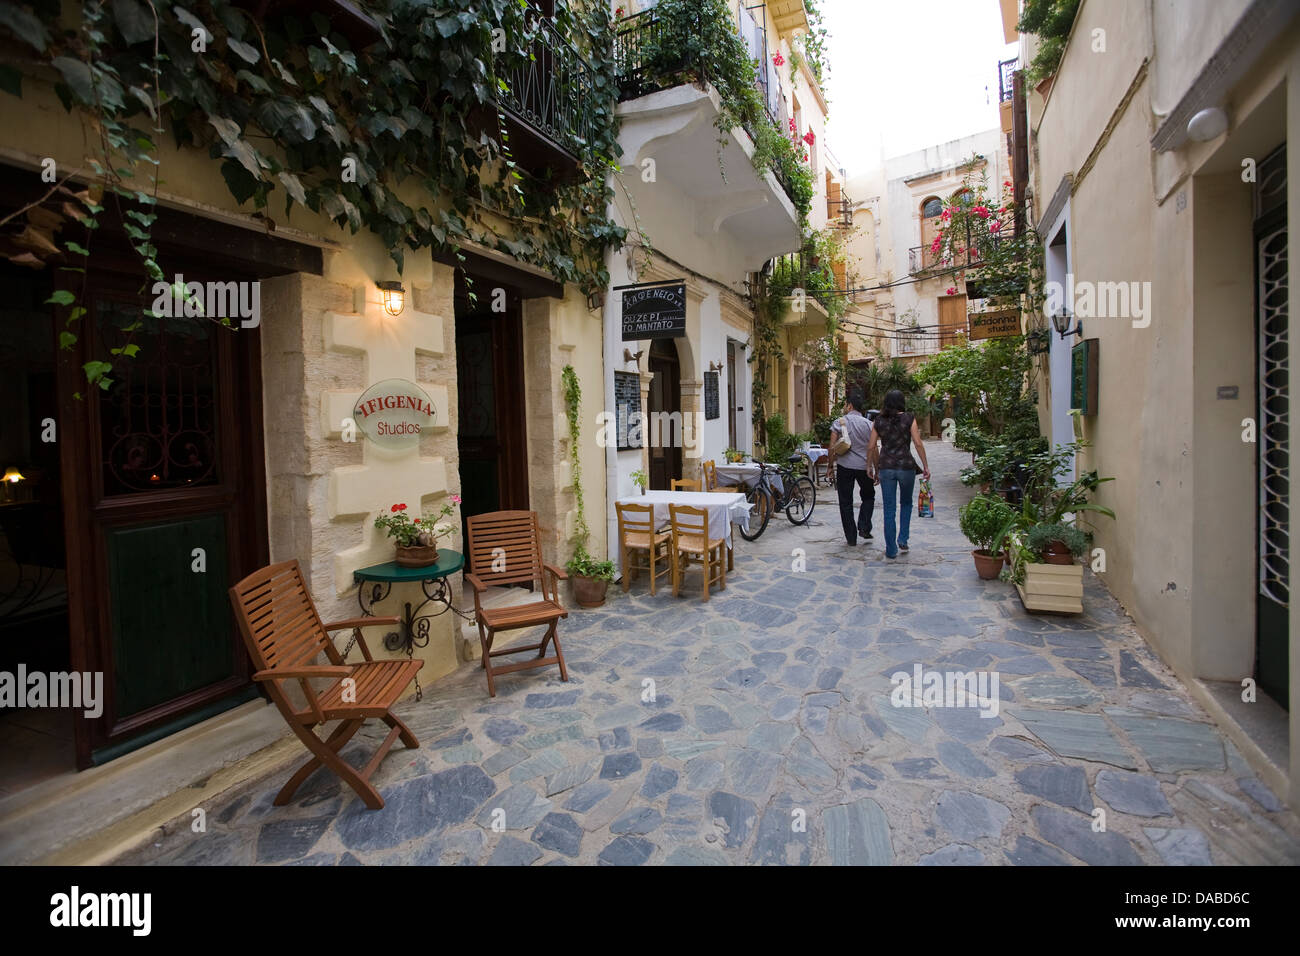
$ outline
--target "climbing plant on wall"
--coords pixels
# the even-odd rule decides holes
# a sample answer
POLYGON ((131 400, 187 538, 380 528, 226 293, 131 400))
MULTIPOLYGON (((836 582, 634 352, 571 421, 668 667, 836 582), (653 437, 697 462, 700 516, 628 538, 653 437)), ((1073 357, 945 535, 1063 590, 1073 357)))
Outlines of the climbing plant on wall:
MULTIPOLYGON (((232 0, 116 0, 84 3, 77 23, 61 20, 59 3, 48 0, 23 7, 8 2, 0 26, 39 57, 65 107, 82 115, 88 141, 100 143, 94 176, 121 205, 128 235, 143 245, 141 277, 155 278, 156 254, 147 232, 160 137, 169 134, 178 146, 205 150, 218 163, 229 193, 273 228, 303 206, 356 233, 366 230, 378 235, 400 269, 409 250, 454 250, 459 240, 477 241, 593 292, 608 285, 603 253, 624 240, 625 230, 608 218, 608 171, 617 166, 616 80, 610 15, 606 5, 555 0, 554 28, 576 45, 592 68, 591 95, 583 102, 588 138, 576 144, 585 175, 573 184, 533 178, 513 160, 498 103, 510 77, 534 56, 535 9, 517 0, 384 0, 364 5, 379 25, 380 39, 358 50, 319 13, 260 20, 232 0)), ((0 89, 20 97, 29 78, 8 65, 0 73, 0 89)))

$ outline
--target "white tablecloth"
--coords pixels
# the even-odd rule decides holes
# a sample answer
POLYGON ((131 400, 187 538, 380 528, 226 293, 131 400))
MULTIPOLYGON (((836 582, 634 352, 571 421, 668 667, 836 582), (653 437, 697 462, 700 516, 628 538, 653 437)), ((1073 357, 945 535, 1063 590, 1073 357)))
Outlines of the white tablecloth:
MULTIPOLYGON (((740 484, 746 486, 751 486, 757 482, 760 474, 760 466, 756 463, 730 463, 715 465, 719 484, 740 484)), ((768 484, 776 493, 781 493, 783 489, 783 484, 779 475, 775 471, 773 467, 769 466, 768 471, 768 484)))
POLYGON ((655 526, 662 527, 670 521, 669 504, 675 504, 707 509, 709 534, 710 539, 725 538, 727 546, 732 546, 732 523, 748 528, 749 505, 742 494, 681 491, 647 490, 645 494, 617 499, 619 504, 648 504, 653 506, 655 526))

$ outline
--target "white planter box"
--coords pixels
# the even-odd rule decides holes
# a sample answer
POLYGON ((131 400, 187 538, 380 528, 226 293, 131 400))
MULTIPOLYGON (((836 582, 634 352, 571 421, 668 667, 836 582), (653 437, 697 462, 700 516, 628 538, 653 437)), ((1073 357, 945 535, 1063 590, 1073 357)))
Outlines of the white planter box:
POLYGON ((1083 579, 1083 566, 1078 565, 1025 564, 1025 584, 1016 586, 1026 610, 1035 612, 1082 613, 1083 579))

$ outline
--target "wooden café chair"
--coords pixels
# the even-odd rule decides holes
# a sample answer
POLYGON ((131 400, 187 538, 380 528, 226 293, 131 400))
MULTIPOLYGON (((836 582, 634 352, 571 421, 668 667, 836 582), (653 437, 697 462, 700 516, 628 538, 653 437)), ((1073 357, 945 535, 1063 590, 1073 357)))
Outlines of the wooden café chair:
POLYGON ((670 506, 670 523, 672 538, 673 595, 679 596, 684 575, 688 565, 692 563, 700 564, 703 571, 703 600, 708 602, 710 587, 717 582, 721 591, 726 589, 726 554, 725 538, 710 539, 708 532, 708 513, 706 509, 674 504, 670 506))
POLYGON ((398 624, 398 617, 363 617, 323 625, 301 574, 297 560, 271 565, 251 574, 229 589, 235 617, 255 669, 252 679, 262 684, 293 731, 314 756, 295 772, 273 800, 275 806, 287 805, 300 785, 319 767, 326 766, 349 785, 370 809, 381 809, 385 801, 368 781, 399 736, 409 750, 420 746, 412 732, 391 710, 424 662, 416 659, 374 660, 359 629, 365 626, 398 624), (342 748, 369 718, 379 718, 392 729, 363 769, 357 770, 339 755, 342 748), (353 627, 364 661, 348 665, 336 648, 328 632, 353 627), (284 682, 298 681, 307 706, 301 707, 289 697, 284 682), (322 740, 315 729, 333 720, 340 721, 328 738, 322 740), (317 691, 311 680, 330 680, 329 686, 317 691), (329 663, 314 663, 323 654, 329 663))
POLYGON ((482 666, 486 670, 489 695, 495 697, 495 675, 558 664, 562 680, 567 682, 567 671, 557 632, 558 619, 567 618, 567 612, 559 602, 558 580, 567 580, 567 573, 555 566, 543 563, 539 522, 535 511, 497 511, 467 518, 467 547, 471 570, 464 578, 474 589, 475 613, 482 649, 482 666), (541 601, 498 608, 482 608, 479 596, 491 585, 538 584, 544 597, 541 601), (519 645, 493 650, 492 646, 496 633, 545 625, 547 629, 540 643, 519 645), (493 666, 492 658, 531 650, 539 652, 534 659, 493 666), (545 656, 551 643, 555 648, 552 656, 545 656))
POLYGON ((702 490, 700 481, 696 479, 672 479, 671 484, 671 490, 676 492, 677 490, 700 492, 702 490))
POLYGON ((714 460, 708 460, 703 463, 705 489, 711 492, 726 493, 738 493, 742 490, 739 487, 730 485, 726 486, 719 486, 716 470, 716 464, 714 460))
POLYGON ((656 531, 654 525, 654 509, 652 505, 616 503, 623 575, 622 586, 625 593, 629 590, 630 581, 638 570, 648 570, 650 577, 650 594, 656 594, 656 583, 658 578, 671 573, 671 531, 656 531), (632 552, 645 552, 648 556, 645 564, 632 563, 632 552))

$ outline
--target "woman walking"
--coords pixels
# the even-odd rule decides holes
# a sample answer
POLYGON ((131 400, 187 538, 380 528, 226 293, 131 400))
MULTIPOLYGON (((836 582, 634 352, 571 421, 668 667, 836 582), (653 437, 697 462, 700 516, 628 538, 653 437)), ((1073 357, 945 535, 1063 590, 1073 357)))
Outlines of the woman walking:
POLYGON ((885 549, 886 558, 895 559, 899 550, 907 551, 909 535, 913 488, 917 470, 928 480, 930 475, 926 453, 914 416, 905 411, 905 400, 901 391, 894 389, 887 394, 882 411, 873 424, 868 468, 877 474, 883 498, 885 549), (911 455, 910 445, 914 445, 921 461, 919 469, 911 455), (901 520, 896 523, 896 509, 901 507, 901 520))

